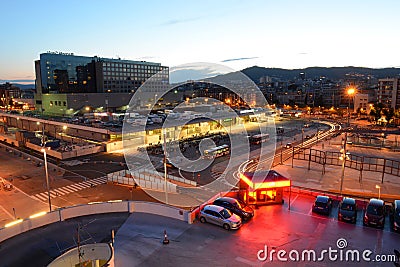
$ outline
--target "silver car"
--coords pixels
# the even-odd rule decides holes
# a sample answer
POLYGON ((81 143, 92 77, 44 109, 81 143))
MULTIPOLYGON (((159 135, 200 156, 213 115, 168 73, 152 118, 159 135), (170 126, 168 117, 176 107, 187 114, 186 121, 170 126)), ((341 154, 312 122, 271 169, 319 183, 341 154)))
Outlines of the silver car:
POLYGON ((208 222, 209 223, 215 224, 221 226, 225 229, 227 230, 234 229, 238 229, 241 227, 242 223, 241 219, 238 215, 233 214, 228 210, 222 207, 214 205, 206 205, 200 212, 199 218, 202 223, 208 222))

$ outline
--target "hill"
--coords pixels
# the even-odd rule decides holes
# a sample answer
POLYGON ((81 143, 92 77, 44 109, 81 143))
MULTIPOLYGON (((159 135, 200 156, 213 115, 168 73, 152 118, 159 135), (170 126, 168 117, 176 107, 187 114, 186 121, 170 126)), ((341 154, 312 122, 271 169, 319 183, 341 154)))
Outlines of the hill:
POLYGON ((355 67, 351 66, 347 67, 312 67, 301 69, 291 69, 271 68, 267 68, 255 66, 241 70, 242 72, 255 82, 258 82, 260 78, 264 76, 268 76, 282 79, 283 80, 290 80, 299 77, 300 72, 304 72, 306 74, 306 78, 317 78, 323 76, 333 80, 337 80, 345 78, 346 74, 353 73, 368 75, 372 75, 376 78, 380 78, 393 77, 400 76, 400 68, 383 68, 379 69, 360 67, 355 67))

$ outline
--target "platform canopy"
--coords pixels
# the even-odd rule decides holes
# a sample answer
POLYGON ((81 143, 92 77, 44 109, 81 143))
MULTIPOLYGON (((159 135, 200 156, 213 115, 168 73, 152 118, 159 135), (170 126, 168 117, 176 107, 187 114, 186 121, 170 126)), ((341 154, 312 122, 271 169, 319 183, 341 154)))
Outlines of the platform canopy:
POLYGON ((277 172, 273 170, 268 171, 246 172, 240 174, 241 181, 242 181, 254 190, 257 189, 267 189, 271 188, 290 187, 291 185, 291 180, 285 177, 277 172))

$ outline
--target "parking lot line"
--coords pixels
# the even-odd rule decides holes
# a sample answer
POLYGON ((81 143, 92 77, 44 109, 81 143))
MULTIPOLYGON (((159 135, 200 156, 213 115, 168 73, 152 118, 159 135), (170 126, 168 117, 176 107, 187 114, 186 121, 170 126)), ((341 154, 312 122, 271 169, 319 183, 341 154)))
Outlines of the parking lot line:
POLYGON ((308 215, 312 215, 312 207, 308 213, 308 215))
POLYGON ((292 200, 291 200, 290 204, 291 202, 291 206, 292 206, 299 196, 299 194, 297 194, 295 198, 292 200))
POLYGON ((250 266, 260 266, 263 265, 259 262, 253 261, 240 257, 236 257, 235 260, 242 263, 246 264, 250 266))
POLYGON ((0 204, 0 208, 11 218, 14 219, 14 216, 10 213, 2 206, 0 204))

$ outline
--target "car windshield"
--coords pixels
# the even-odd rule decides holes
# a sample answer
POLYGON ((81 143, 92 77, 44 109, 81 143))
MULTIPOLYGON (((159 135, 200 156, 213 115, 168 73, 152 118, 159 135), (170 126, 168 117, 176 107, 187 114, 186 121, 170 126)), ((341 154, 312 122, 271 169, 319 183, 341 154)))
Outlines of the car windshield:
POLYGON ((243 208, 240 202, 239 201, 235 201, 234 203, 234 207, 235 206, 240 209, 244 209, 243 208))
POLYGON ((384 207, 380 206, 369 205, 367 209, 367 213, 373 215, 382 215, 383 213, 383 208, 384 207))
POLYGON ((316 206, 321 207, 326 207, 327 205, 327 203, 319 202, 318 201, 314 204, 316 204, 316 206))
POLYGON ((343 203, 341 207, 342 210, 350 211, 354 211, 354 206, 350 204, 345 204, 343 203))
POLYGON ((227 219, 231 217, 232 216, 230 212, 228 210, 224 209, 220 211, 220 213, 224 219, 227 219))

